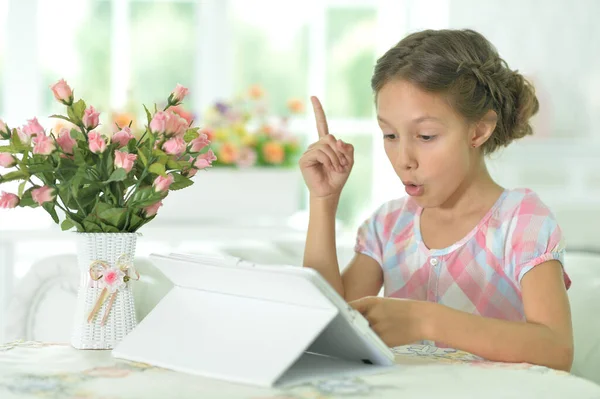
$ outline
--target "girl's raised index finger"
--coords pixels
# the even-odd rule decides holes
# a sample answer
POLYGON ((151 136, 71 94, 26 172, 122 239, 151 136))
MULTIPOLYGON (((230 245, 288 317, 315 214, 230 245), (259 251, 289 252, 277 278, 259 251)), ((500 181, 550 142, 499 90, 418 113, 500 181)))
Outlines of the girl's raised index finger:
POLYGON ((322 106, 319 100, 316 96, 311 96, 311 101, 313 108, 315 116, 316 122, 319 138, 320 138, 330 133, 328 131, 328 126, 325 114, 322 106))

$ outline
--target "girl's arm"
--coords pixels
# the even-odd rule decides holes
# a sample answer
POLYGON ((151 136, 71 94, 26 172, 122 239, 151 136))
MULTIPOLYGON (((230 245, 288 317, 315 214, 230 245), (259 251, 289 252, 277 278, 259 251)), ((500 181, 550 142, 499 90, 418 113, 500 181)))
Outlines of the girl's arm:
POLYGON ((561 264, 557 261, 549 261, 535 267, 521 279, 523 302, 526 322, 509 321, 475 315, 430 302, 387 298, 368 297, 350 303, 367 318, 374 331, 391 347, 409 344, 424 339, 439 342, 450 347, 471 353, 492 361, 511 362, 524 362, 569 371, 573 360, 573 339, 569 301, 566 293, 561 264))
POLYGON ((515 322, 483 317, 455 310, 448 307, 432 303, 425 303, 424 313, 429 321, 425 323, 423 338, 442 342, 451 347, 463 350, 493 361, 514 362, 525 362, 567 371, 571 368, 573 357, 573 339, 569 301, 566 292, 561 264, 557 261, 549 261, 534 268, 522 278, 522 295, 526 322, 515 322))
POLYGON ((310 215, 303 263, 304 267, 310 267, 318 271, 340 295, 348 301, 371 295, 377 295, 383 285, 383 273, 378 263, 370 257, 362 254, 357 254, 350 263, 341 276, 336 249, 335 216, 339 200, 338 196, 323 198, 310 198, 310 215))
POLYGON ((319 272, 342 297, 344 296, 344 288, 340 274, 336 248, 335 223, 335 217, 339 200, 339 195, 334 195, 329 197, 317 198, 311 197, 309 208, 309 221, 303 261, 303 266, 312 268, 319 272))

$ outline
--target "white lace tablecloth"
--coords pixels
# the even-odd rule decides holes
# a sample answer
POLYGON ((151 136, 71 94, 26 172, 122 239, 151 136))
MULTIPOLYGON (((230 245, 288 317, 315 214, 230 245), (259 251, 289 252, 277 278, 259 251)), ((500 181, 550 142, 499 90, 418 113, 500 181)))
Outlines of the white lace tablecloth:
POLYGON ((121 399, 221 398, 266 399, 390 398, 398 399, 417 398, 561 398, 600 398, 600 386, 567 373, 527 364, 508 364, 489 362, 464 352, 418 345, 395 348, 397 366, 382 374, 368 376, 317 381, 283 389, 267 389, 224 382, 175 372, 146 365, 114 359, 109 351, 79 351, 65 344, 30 342, 19 342, 0 346, 0 398, 121 399))

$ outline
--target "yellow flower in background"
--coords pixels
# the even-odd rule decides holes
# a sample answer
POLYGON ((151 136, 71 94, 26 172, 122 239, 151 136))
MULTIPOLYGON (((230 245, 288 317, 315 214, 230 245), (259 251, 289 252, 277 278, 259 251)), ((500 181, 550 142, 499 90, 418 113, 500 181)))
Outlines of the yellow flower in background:
POLYGON ((214 130, 214 136, 215 140, 220 141, 225 141, 228 139, 229 135, 228 129, 226 128, 218 128, 214 130))
POLYGON ((217 157, 218 161, 224 164, 232 164, 236 162, 238 158, 239 154, 239 149, 233 144, 229 143, 225 143, 218 149, 217 157))
POLYGON ((247 147, 254 147, 256 144, 257 139, 255 135, 247 135, 243 137, 242 138, 242 144, 247 147))
POLYGON ((265 161, 271 164, 277 165, 283 163, 285 156, 285 152, 283 147, 280 143, 275 141, 272 141, 265 144, 262 149, 263 155, 265 161))
POLYGON ((254 99, 259 99, 263 97, 265 93, 263 88, 259 85, 255 84, 250 87, 249 92, 250 97, 254 99))
POLYGON ((233 132, 240 137, 243 137, 247 135, 248 133, 244 124, 242 123, 237 123, 232 126, 232 128, 233 132))
POLYGON ((304 111, 304 106, 303 102, 299 99, 292 99, 288 101, 287 105, 289 109, 292 113, 300 113, 304 111))

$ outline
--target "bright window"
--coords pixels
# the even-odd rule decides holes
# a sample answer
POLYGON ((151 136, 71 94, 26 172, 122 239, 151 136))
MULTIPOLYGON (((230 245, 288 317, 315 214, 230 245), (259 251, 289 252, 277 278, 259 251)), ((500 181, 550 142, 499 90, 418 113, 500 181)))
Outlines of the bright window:
POLYGON ((38 35, 42 82, 41 92, 42 96, 42 116, 64 111, 64 107, 55 100, 49 87, 59 79, 64 78, 74 88, 76 97, 84 98, 86 102, 103 111, 110 110, 111 52, 111 42, 113 2, 93 0, 39 0, 39 17, 38 35), (69 32, 65 32, 55 21, 69 21, 69 32))
POLYGON ((230 18, 232 29, 232 74, 234 95, 245 91, 252 85, 258 84, 266 91, 269 107, 274 113, 282 114, 286 112, 288 100, 294 98, 305 99, 309 96, 308 89, 308 74, 309 56, 308 58, 310 8, 300 3, 285 2, 233 0, 230 5, 230 18), (279 15, 286 15, 281 19, 279 15))
MULTIPOLYGON (((150 102, 164 102, 177 83, 189 87, 193 86, 195 37, 196 28, 195 23, 196 7, 193 2, 161 2, 133 1, 130 6, 131 60, 131 96, 128 100, 136 106, 141 108, 141 102, 150 106, 150 102)), ((193 109, 193 97, 189 97, 185 103, 186 107, 193 109)))

